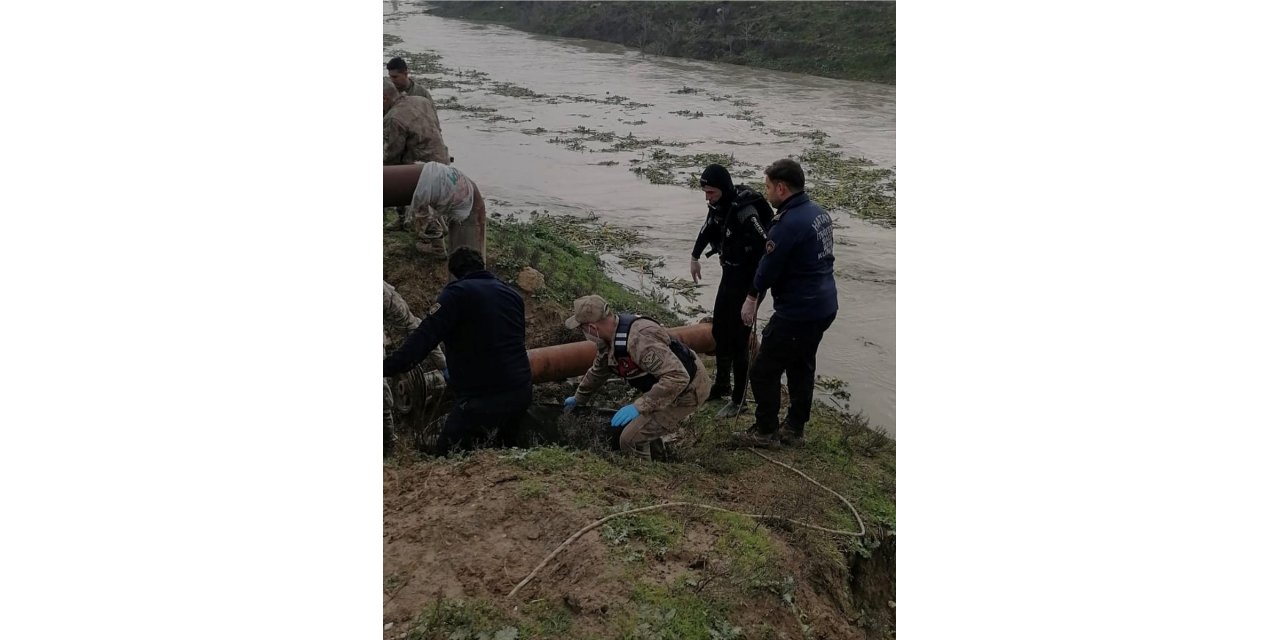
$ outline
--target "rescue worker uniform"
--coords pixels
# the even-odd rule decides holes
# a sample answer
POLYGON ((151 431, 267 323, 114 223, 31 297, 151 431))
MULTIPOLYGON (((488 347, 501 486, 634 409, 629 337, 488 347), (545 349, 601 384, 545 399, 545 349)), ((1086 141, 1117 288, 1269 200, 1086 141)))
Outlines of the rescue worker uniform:
POLYGON ((801 191, 791 196, 781 204, 769 232, 765 255, 760 262, 749 295, 757 297, 772 289, 774 313, 762 333, 760 349, 751 369, 752 392, 757 404, 755 423, 750 431, 766 438, 775 438, 779 428, 781 374, 786 373, 790 400, 783 439, 802 441, 804 427, 810 417, 816 367, 816 353, 823 335, 834 321, 838 307, 834 270, 834 228, 830 215, 801 191))
POLYGON ((437 455, 445 455, 455 449, 471 449, 492 437, 501 446, 520 446, 519 426, 532 401, 531 371, 525 347, 525 309, 521 295, 487 270, 476 270, 447 285, 430 311, 400 348, 384 360, 384 376, 393 376, 409 370, 442 341, 449 364, 449 385, 457 397, 457 402, 447 417, 437 442, 437 455))
MULTIPOLYGON (((417 96, 425 98, 430 104, 431 112, 436 115, 437 111, 433 99, 430 94, 427 87, 423 84, 418 83, 411 78, 409 78, 409 85, 405 90, 401 91, 401 95, 408 96, 417 96)), ((436 118, 437 125, 438 127, 438 118, 436 118)))
POLYGON ((384 116, 384 165, 399 165, 433 161, 449 164, 449 153, 442 136, 438 118, 433 104, 427 98, 401 95, 384 116))
MULTIPOLYGON (((582 404, 614 374, 644 393, 631 404, 639 414, 625 425, 619 439, 620 450, 625 454, 637 455, 651 461, 651 442, 676 431, 681 421, 693 413, 707 400, 710 390, 710 380, 704 365, 693 351, 678 341, 674 341, 665 328, 652 319, 628 314, 618 314, 618 328, 606 343, 597 342, 598 353, 591 368, 582 378, 573 397, 574 406, 582 404)), ((594 322, 604 318, 606 310, 603 299, 595 295, 585 297, 598 300, 600 304, 583 312, 579 303, 574 316, 566 320, 566 327, 574 329, 582 322, 594 322)))
POLYGON ((417 220, 426 221, 418 233, 419 241, 427 246, 419 249, 442 256, 462 246, 469 246, 478 251, 485 258, 482 221, 487 216, 484 199, 476 184, 454 166, 428 161, 423 167, 408 209, 408 218, 418 226, 417 220))
MULTIPOLYGON (((436 108, 425 86, 410 81, 409 89, 402 93, 384 117, 384 165, 398 165, 433 161, 449 165, 451 158, 443 138, 436 108)), ((394 228, 403 228, 405 223, 405 207, 397 207, 397 221, 394 228)))
POLYGON ((748 376, 750 328, 741 323, 740 311, 750 288, 765 247, 767 226, 772 219, 773 211, 763 196, 745 187, 735 187, 727 170, 719 164, 707 166, 700 183, 719 189, 722 194, 716 204, 709 204, 707 218, 696 239, 692 256, 695 261, 709 245, 706 258, 719 253, 722 273, 714 304, 712 330, 716 345, 716 371, 710 399, 714 400, 730 394, 730 372, 733 380, 731 399, 733 407, 741 406, 744 400, 748 376))
MULTIPOLYGON (((384 281, 384 348, 383 353, 385 358, 389 349, 394 347, 419 326, 420 320, 412 314, 406 302, 390 284, 384 281)), ((384 455, 389 454, 394 442, 394 397, 388 380, 385 376, 383 380, 384 402, 384 455)), ((443 370, 447 367, 446 359, 438 347, 429 354, 427 359, 433 368, 443 370)))

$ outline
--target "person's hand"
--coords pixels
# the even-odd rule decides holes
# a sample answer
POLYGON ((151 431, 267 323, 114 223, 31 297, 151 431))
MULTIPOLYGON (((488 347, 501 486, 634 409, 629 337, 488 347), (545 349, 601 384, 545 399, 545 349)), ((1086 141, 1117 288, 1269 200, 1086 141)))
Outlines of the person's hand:
POLYGON ((748 296, 745 300, 741 310, 741 318, 746 326, 752 326, 755 320, 758 306, 758 300, 754 297, 748 296))
POLYGON ((639 413, 634 404, 628 404, 617 411, 611 421, 611 426, 616 427, 622 427, 626 425, 637 417, 639 413))
POLYGON ((701 271, 700 262, 696 257, 690 260, 690 270, 691 276, 695 284, 698 284, 702 276, 701 271))
POLYGON ((570 396, 564 399, 564 413, 568 413, 573 410, 576 406, 577 401, 576 396, 570 396))
POLYGON ((450 377, 449 371, 447 367, 441 369, 441 373, 447 385, 451 382, 450 377))

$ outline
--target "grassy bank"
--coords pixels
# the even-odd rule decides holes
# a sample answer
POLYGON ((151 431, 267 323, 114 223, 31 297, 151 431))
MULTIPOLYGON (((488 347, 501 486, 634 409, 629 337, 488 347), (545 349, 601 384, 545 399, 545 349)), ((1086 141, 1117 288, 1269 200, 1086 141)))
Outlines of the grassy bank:
POLYGON ((713 418, 717 407, 705 406, 690 420, 677 462, 643 463, 600 450, 553 447, 478 452, 461 459, 439 459, 386 469, 386 560, 384 571, 388 639, 527 638, 725 639, 892 638, 894 633, 895 445, 854 418, 826 407, 814 412, 806 448, 765 452, 850 499, 866 525, 865 537, 831 535, 786 523, 686 507, 669 508, 616 518, 580 538, 546 567, 512 599, 506 595, 538 562, 578 529, 604 516, 633 508, 679 501, 705 504, 741 512, 774 515, 831 528, 858 530, 857 521, 840 501, 791 472, 746 451, 727 448, 729 430, 746 426, 713 418), (447 555, 428 567, 420 560, 447 555))
POLYGON ((895 2, 777 2, 755 3, 731 2, 440 2, 430 6, 432 14, 501 24, 534 33, 597 40, 634 47, 646 53, 707 60, 838 78, 894 84, 896 76, 895 47, 895 2))
MULTIPOLYGON (((806 430, 807 446, 765 452, 850 500, 865 526, 864 536, 834 535, 779 520, 760 519, 691 507, 666 508, 615 518, 577 540, 512 598, 507 594, 548 554, 582 526, 624 510, 679 501, 783 518, 833 529, 858 531, 859 521, 840 500, 793 473, 747 450, 729 448, 730 432, 750 426, 750 413, 735 419, 715 419, 720 403, 706 403, 682 427, 673 460, 651 464, 614 454, 602 434, 607 415, 630 396, 622 385, 612 385, 593 399, 600 412, 561 417, 554 404, 549 410, 562 436, 558 446, 482 451, 445 459, 403 451, 384 465, 384 639, 389 640, 498 640, 616 638, 631 640, 756 640, 895 637, 896 457, 894 442, 845 409, 818 405, 806 430)), ((501 218, 490 220, 487 249, 492 270, 509 282, 528 266, 545 274, 545 288, 526 294, 530 347, 580 339, 560 325, 573 297, 595 291, 620 309, 639 310, 672 324, 676 316, 655 297, 617 284, 607 277, 599 253, 617 254, 641 241, 628 231, 544 214, 523 222, 501 218)), ((428 308, 447 279, 442 262, 416 252, 408 232, 384 234, 384 278, 396 286, 415 311, 428 308)), ((557 400, 571 392, 572 382, 537 385, 540 395, 557 400)), ((838 383, 823 382, 839 402, 849 399, 838 383)))

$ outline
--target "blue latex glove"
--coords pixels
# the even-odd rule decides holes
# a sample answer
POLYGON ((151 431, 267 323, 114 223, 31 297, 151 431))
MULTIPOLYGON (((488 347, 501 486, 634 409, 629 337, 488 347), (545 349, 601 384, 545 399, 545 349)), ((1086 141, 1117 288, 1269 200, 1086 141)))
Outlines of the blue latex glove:
POLYGON ((450 377, 448 367, 441 369, 442 375, 445 380, 447 384, 450 383, 450 377))
POLYGON ((576 406, 576 396, 570 396, 564 399, 564 412, 567 413, 573 410, 576 406))
POLYGON ((626 425, 637 417, 639 413, 634 404, 628 404, 617 411, 610 422, 613 427, 622 427, 626 425))

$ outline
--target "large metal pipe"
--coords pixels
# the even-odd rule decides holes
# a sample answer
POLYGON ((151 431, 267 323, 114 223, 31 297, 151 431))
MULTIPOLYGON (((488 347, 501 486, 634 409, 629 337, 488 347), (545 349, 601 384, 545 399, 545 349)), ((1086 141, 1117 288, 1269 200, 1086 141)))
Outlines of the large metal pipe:
MULTIPOLYGON (((528 351, 533 383, 551 382, 585 374, 590 368, 596 356, 596 349, 593 343, 585 340, 577 342, 534 349, 528 351)), ((671 336, 680 340, 696 352, 706 354, 715 352, 715 342, 712 336, 710 322, 667 329, 671 336)))
POLYGON ((384 208, 389 207, 406 206, 411 203, 422 169, 422 165, 412 164, 408 165, 384 165, 384 208))

